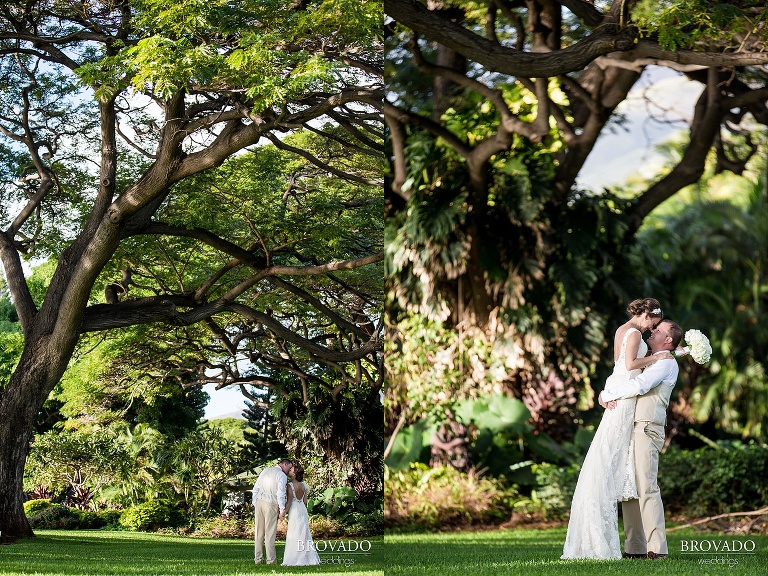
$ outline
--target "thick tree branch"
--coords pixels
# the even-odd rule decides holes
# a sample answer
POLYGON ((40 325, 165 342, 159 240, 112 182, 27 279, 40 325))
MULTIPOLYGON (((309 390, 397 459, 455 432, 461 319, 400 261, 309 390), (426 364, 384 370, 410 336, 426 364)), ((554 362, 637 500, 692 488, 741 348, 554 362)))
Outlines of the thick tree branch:
POLYGON ((520 52, 507 48, 476 34, 428 9, 416 0, 385 0, 385 12, 399 22, 423 36, 446 46, 490 70, 515 76, 534 78, 546 78, 582 69, 597 57, 616 51, 627 51, 634 47, 637 31, 631 27, 620 29, 615 25, 608 23, 586 38, 560 51, 545 53, 520 52))
POLYGON ((37 310, 25 280, 24 273, 20 256, 14 245, 13 238, 0 230, 0 259, 3 265, 6 281, 18 315, 23 334, 28 335, 37 310))
MULTIPOLYGON (((82 322, 79 329, 81 333, 106 330, 156 322, 164 322, 176 325, 182 325, 177 307, 192 307, 196 305, 189 297, 181 296, 166 295, 124 301, 113 304, 100 304, 88 306, 85 310, 82 322)), ((206 308, 200 319, 209 317, 223 308, 220 302, 217 306, 209 305, 199 308, 206 308)))
POLYGON ((396 118, 389 114, 385 114, 385 121, 389 129, 390 135, 389 141, 392 147, 392 163, 394 170, 394 177, 391 184, 391 190, 406 201, 410 199, 412 193, 408 190, 403 190, 403 186, 407 178, 407 170, 406 166, 407 162, 405 152, 406 132, 404 127, 396 118))
POLYGON ((679 65, 691 65, 707 67, 722 67, 768 65, 768 52, 740 52, 736 53, 726 52, 719 53, 711 52, 698 52, 685 50, 667 51, 660 48, 656 43, 649 40, 640 40, 635 48, 624 52, 624 58, 637 59, 647 58, 675 63, 679 65))
MULTIPOLYGON (((612 67, 616 67, 634 71, 640 73, 646 68, 644 67, 653 65, 666 67, 681 72, 691 72, 701 70, 706 68, 706 66, 694 64, 681 64, 676 62, 650 58, 640 58, 627 60, 623 58, 619 59, 615 59, 608 55, 596 59, 594 63, 603 68, 612 67)), ((627 53, 621 53, 622 57, 627 53)))
POLYGON ((718 137, 722 120, 730 109, 741 108, 764 102, 768 97, 768 88, 745 91, 729 98, 722 99, 718 86, 719 78, 716 68, 708 68, 707 86, 697 104, 690 134, 690 142, 681 160, 670 173, 648 189, 639 199, 637 203, 628 213, 635 229, 652 210, 684 187, 696 182, 704 171, 707 155, 718 137))
POLYGON ((117 156, 117 142, 116 137, 117 117, 115 107, 115 98, 99 103, 101 123, 101 155, 100 178, 97 197, 88 223, 93 226, 103 217, 112 201, 116 188, 117 156))
POLYGON ((220 237, 206 229, 200 228, 193 228, 191 229, 173 225, 163 222, 152 222, 146 227, 136 232, 136 234, 149 235, 162 235, 178 237, 192 238, 200 241, 213 248, 229 255, 241 262, 255 268, 261 268, 264 264, 263 260, 258 260, 252 253, 229 241, 220 237))
POLYGON ((596 26, 602 22, 604 17, 602 13, 591 3, 584 0, 558 0, 558 3, 564 6, 583 21, 587 25, 592 27, 596 26))
POLYGON ((355 260, 338 261, 316 266, 273 266, 265 268, 253 276, 231 289, 225 294, 221 298, 228 301, 232 301, 247 290, 266 278, 277 275, 295 275, 299 276, 323 274, 337 270, 352 269, 374 263, 383 260, 384 256, 384 251, 355 260))
POLYGON ((264 269, 263 273, 267 276, 282 275, 303 276, 323 274, 330 272, 341 270, 349 270, 382 261, 384 258, 384 251, 380 252, 363 257, 355 259, 340 261, 336 261, 320 265, 310 266, 290 266, 284 265, 272 266, 264 269))
POLYGON ((231 120, 224 128, 211 145, 204 150, 186 156, 179 162, 178 167, 174 172, 171 183, 178 181, 186 177, 220 165, 233 153, 257 142, 263 134, 263 127, 254 123, 244 124, 239 120, 231 120))
POLYGON ((725 112, 718 99, 718 78, 716 69, 709 68, 707 86, 697 103, 690 133, 690 140, 682 159, 669 174, 648 189, 627 213, 633 229, 637 229, 645 218, 652 210, 684 187, 694 183, 700 178, 704 171, 707 156, 720 129, 720 123, 725 112))

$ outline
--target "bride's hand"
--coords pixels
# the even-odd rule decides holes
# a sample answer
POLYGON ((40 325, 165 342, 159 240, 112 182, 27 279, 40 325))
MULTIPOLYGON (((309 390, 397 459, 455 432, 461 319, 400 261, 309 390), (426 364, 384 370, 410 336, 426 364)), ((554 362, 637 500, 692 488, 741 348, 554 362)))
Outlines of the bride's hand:
POLYGON ((656 356, 658 360, 665 359, 673 359, 676 357, 670 352, 666 351, 655 355, 656 356))
POLYGON ((611 410, 615 408, 617 403, 615 400, 612 400, 607 402, 603 401, 602 397, 602 393, 601 392, 598 396, 598 402, 600 406, 606 409, 611 409, 611 410))

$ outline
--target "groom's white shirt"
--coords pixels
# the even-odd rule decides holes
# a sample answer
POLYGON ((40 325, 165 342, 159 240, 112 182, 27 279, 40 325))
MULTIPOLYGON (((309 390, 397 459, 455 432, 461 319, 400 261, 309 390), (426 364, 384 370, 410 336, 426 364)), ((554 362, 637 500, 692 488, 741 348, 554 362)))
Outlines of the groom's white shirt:
MULTIPOLYGON (((605 390, 601 393, 601 397, 604 402, 619 399, 624 399, 644 395, 657 386, 663 384, 670 387, 670 392, 676 383, 679 371, 678 363, 673 359, 663 359, 654 363, 648 367, 639 375, 627 381, 612 386, 612 391, 605 390)), ((666 349, 655 353, 669 352, 666 349)))
POLYGON ((286 504, 286 491, 287 477, 278 464, 276 466, 264 469, 260 474, 253 489, 252 502, 255 506, 258 499, 278 504, 280 514, 284 511, 286 504))

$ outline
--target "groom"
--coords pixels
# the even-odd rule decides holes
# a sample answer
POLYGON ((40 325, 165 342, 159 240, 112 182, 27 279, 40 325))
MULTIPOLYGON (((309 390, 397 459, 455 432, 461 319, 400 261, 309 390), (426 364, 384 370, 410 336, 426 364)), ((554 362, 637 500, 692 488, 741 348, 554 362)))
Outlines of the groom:
MULTIPOLYGON (((616 399, 638 396, 634 417, 634 449, 636 480, 639 498, 621 502, 625 533, 625 557, 657 559, 666 558, 668 553, 663 505, 657 481, 659 456, 664 444, 665 435, 666 413, 672 391, 677 381, 679 369, 675 358, 666 358, 658 361, 648 367, 639 375, 629 381, 629 392, 619 395, 604 391, 599 396, 599 405, 610 409, 614 408, 616 399)), ((652 332, 647 342, 653 355, 675 350, 682 339, 682 331, 679 325, 670 320, 662 320, 652 332)))
POLYGON ((255 514, 255 563, 260 565, 266 547, 266 564, 274 564, 276 560, 275 540, 278 520, 282 520, 285 516, 287 476, 293 466, 291 460, 283 459, 275 466, 262 470, 253 488, 252 498, 255 514))

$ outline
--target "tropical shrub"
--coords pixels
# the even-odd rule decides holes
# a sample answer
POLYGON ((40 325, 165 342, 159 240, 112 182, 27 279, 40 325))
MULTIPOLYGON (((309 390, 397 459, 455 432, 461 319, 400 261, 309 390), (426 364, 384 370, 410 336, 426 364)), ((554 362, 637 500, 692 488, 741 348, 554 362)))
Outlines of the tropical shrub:
POLYGON ((50 499, 35 499, 27 501, 23 504, 24 512, 28 516, 41 510, 49 508, 53 505, 50 499))
POLYGON ((322 514, 329 517, 342 518, 351 513, 355 509, 355 505, 357 501, 357 494, 355 490, 347 486, 341 486, 339 487, 329 487, 321 493, 313 498, 308 499, 307 506, 309 514, 322 514))
MULTIPOLYGON (((249 518, 231 516, 233 517, 213 516, 199 518, 195 521, 193 530, 190 535, 194 537, 217 538, 253 538, 254 534, 254 528, 253 515, 249 518)), ((278 523, 278 538, 284 537, 285 528, 284 524, 278 523)))
POLYGON ((575 464, 565 467, 559 467, 549 463, 543 463, 532 466, 536 478, 537 488, 532 495, 530 511, 539 511, 545 518, 564 519, 569 511, 581 467, 575 464))
MULTIPOLYGON (((768 486, 765 481, 768 476, 768 447, 761 445, 744 445, 738 442, 727 446, 701 448, 696 450, 683 450, 673 446, 660 456, 658 482, 667 514, 685 517, 700 517, 730 512, 755 510, 768 506, 768 486)), ((565 518, 570 506, 581 466, 558 467, 552 464, 539 464, 534 467, 538 487, 532 495, 530 508, 552 518, 565 518)))
POLYGON ((675 515, 699 517, 738 511, 750 511, 768 506, 768 448, 764 445, 745 445, 738 443, 716 449, 710 447, 691 450, 672 449, 661 456, 658 482, 667 512, 675 515))
POLYGON ((60 504, 51 504, 50 506, 39 508, 35 512, 28 514, 28 519, 33 529, 76 529, 80 528, 81 518, 77 510, 60 504))
POLYGON ((176 527, 183 523, 183 519, 180 513, 166 505, 156 501, 150 501, 131 507, 123 511, 120 517, 119 524, 133 531, 150 531, 165 527, 176 527))
POLYGON ((368 513, 360 513, 356 512, 351 514, 347 519, 347 532, 358 537, 383 535, 385 526, 384 517, 383 505, 377 510, 372 511, 368 513))
POLYGON ((385 507, 384 520, 386 526, 402 529, 426 528, 431 529, 463 525, 475 525, 495 522, 510 517, 517 494, 514 489, 505 490, 498 480, 481 476, 477 471, 463 473, 451 467, 432 468, 415 462, 408 471, 385 468, 385 507))

